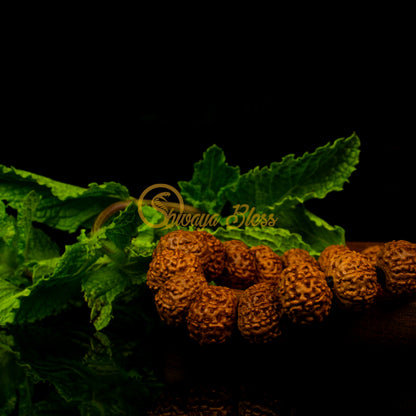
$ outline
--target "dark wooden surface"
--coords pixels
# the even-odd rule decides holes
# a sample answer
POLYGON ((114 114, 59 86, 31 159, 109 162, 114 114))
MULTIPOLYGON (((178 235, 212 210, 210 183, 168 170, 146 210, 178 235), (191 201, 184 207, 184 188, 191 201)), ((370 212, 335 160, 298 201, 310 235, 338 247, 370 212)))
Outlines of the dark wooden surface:
MULTIPOLYGON (((158 341, 155 352, 160 359, 162 377, 167 384, 167 392, 188 397, 190 391, 197 391, 200 387, 217 390, 222 389, 236 401, 240 400, 241 392, 250 391, 264 403, 264 395, 282 402, 282 413, 263 413, 301 416, 314 414, 327 415, 416 415, 416 299, 398 299, 383 297, 366 310, 358 312, 347 311, 335 307, 324 324, 311 327, 294 327, 286 324, 279 339, 266 345, 252 345, 237 337, 224 345, 205 346, 201 347, 190 341, 185 331, 168 329, 158 341)), ((347 246, 359 251, 376 243, 370 242, 350 242, 347 246)), ((204 394, 197 392, 201 401, 204 394)))
MULTIPOLYGON (((377 297, 375 303, 363 311, 357 311, 345 310, 334 304, 330 315, 321 326, 305 327, 293 327, 289 325, 286 329, 277 344, 286 345, 301 342, 308 342, 319 346, 328 342, 335 343, 339 345, 366 346, 377 348, 381 347, 415 349, 416 358, 416 297, 406 298, 399 298, 386 294, 377 297)), ((348 242, 347 245, 354 250, 360 251, 369 246, 383 243, 377 242, 348 242)))
POLYGON ((352 250, 361 251, 368 247, 375 245, 380 245, 384 243, 382 242, 377 242, 359 241, 355 241, 351 242, 348 242, 346 243, 348 247, 352 249, 352 250))
MULTIPOLYGON (((291 355, 296 351, 301 352, 305 350, 313 351, 324 356, 331 350, 337 351, 341 354, 360 360, 368 354, 374 357, 378 354, 384 363, 388 362, 393 366, 400 361, 403 366, 408 358, 415 364, 416 354, 416 297, 405 299, 384 295, 376 299, 376 303, 362 311, 343 310, 335 304, 330 315, 323 324, 310 327, 296 327, 286 324, 282 331, 282 335, 270 345, 250 345, 238 337, 227 346, 201 348, 189 341, 186 332, 181 334, 173 330, 166 333, 162 345, 176 345, 180 354, 189 347, 188 358, 198 357, 195 361, 196 366, 200 365, 201 354, 206 357, 206 351, 221 351, 220 355, 226 357, 229 352, 232 359, 237 358, 237 362, 245 355, 268 357, 267 351, 272 355, 277 351, 291 355)), ((379 242, 349 242, 348 246, 358 251, 379 242)))
MULTIPOLYGON (((388 295, 377 297, 375 304, 366 310, 356 314, 345 311, 339 322, 340 330, 337 331, 337 335, 345 342, 365 345, 382 345, 392 347, 401 347, 416 348, 416 298, 400 299, 388 295)), ((354 250, 360 251, 372 245, 382 244, 382 242, 348 242, 347 246, 354 250)))

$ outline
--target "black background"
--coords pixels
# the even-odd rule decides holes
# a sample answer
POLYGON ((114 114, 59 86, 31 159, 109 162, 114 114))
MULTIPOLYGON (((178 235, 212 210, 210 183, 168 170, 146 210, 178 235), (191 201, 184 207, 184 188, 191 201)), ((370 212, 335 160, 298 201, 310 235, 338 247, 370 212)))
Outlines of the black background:
POLYGON ((35 42, 25 38, 24 49, 14 52, 7 62, 4 80, 1 163, 81 186, 94 182, 116 181, 125 184, 133 196, 139 196, 144 187, 160 182, 176 186, 177 181, 191 179, 194 163, 201 159, 203 151, 215 143, 224 149, 229 164, 240 166, 242 173, 256 166, 267 165, 289 153, 299 156, 329 142, 356 132, 362 143, 359 166, 341 192, 331 193, 323 200, 308 201, 307 207, 330 223, 345 227, 347 240, 384 241, 395 239, 415 240, 414 199, 414 96, 407 62, 398 52, 393 64, 385 55, 375 53, 358 55, 353 49, 344 50, 336 57, 332 48, 317 56, 314 45, 305 45, 295 62, 279 53, 248 51, 242 46, 230 57, 225 53, 204 55, 205 49, 187 49, 185 58, 171 44, 147 57, 137 43, 132 49, 116 44, 72 42, 71 38, 54 42, 35 42))
MULTIPOLYGON (((415 124, 413 45, 406 45, 406 22, 402 23, 404 11, 400 10, 400 28, 392 28, 391 6, 383 19, 379 18, 379 5, 360 20, 363 10, 354 10, 345 23, 327 7, 322 15, 325 25, 311 17, 309 28, 298 23, 299 13, 293 13, 290 28, 279 30, 288 17, 281 11, 270 13, 271 21, 263 22, 266 11, 255 22, 251 16, 241 19, 233 14, 223 18, 229 36, 214 38, 219 26, 212 20, 203 30, 207 35, 204 40, 194 34, 200 23, 199 15, 190 17, 194 27, 184 29, 180 22, 172 18, 174 27, 164 32, 156 25, 144 33, 135 33, 141 23, 134 14, 133 23, 112 17, 101 20, 97 10, 86 16, 80 10, 71 22, 63 22, 63 17, 48 10, 46 23, 39 19, 28 29, 20 12, 10 30, 6 30, 2 52, 2 95, 0 163, 44 175, 64 182, 85 186, 92 182, 116 181, 125 184, 133 195, 138 196, 145 187, 158 182, 176 185, 178 180, 189 180, 193 172, 193 163, 201 159, 203 151, 213 143, 223 148, 229 164, 240 166, 242 173, 256 166, 267 165, 289 153, 300 155, 337 138, 351 135, 355 131, 362 141, 360 163, 342 192, 331 193, 323 200, 307 201, 307 207, 330 223, 344 226, 347 240, 378 241, 401 239, 416 241, 414 144, 415 124), (162 36, 159 42, 153 42, 158 34, 162 36)), ((320 394, 328 387, 337 394, 332 400, 344 404, 353 396, 344 390, 350 375, 358 376, 360 398, 365 394, 369 404, 374 408, 374 396, 391 400, 391 387, 396 387, 400 401, 404 383, 391 383, 406 376, 410 351, 403 355, 387 349, 375 357, 372 343, 355 367, 348 364, 364 351, 360 338, 352 355, 348 343, 345 352, 319 342, 319 357, 326 356, 326 365, 320 367, 321 360, 309 360, 310 370, 301 367, 310 356, 310 344, 294 341, 298 348, 285 362, 292 375, 285 386, 297 395, 300 373, 309 392, 311 374, 320 374, 316 384, 320 394), (396 370, 393 377, 386 380, 385 360, 396 370), (380 387, 386 381, 377 396, 368 395, 368 387, 380 387), (327 381, 322 390, 320 380, 327 381)), ((256 365, 258 357, 265 359, 264 369, 269 370, 267 357, 276 357, 275 350, 244 356, 244 349, 238 354, 230 349, 220 362, 231 356, 236 363, 243 356, 256 365)), ((197 363, 210 364, 215 355, 205 354, 197 363)), ((347 340, 349 335, 337 322, 336 326, 347 340)), ((158 344, 162 351, 169 342, 158 344)), ((280 366, 272 376, 279 375, 280 366)), ((311 389, 310 399, 317 390, 311 389)))

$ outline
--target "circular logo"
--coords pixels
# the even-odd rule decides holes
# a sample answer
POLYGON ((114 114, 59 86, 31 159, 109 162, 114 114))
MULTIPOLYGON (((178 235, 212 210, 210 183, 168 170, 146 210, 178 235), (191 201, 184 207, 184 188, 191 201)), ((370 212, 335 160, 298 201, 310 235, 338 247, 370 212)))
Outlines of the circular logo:
POLYGON ((183 200, 180 194, 173 186, 166 184, 155 184, 148 187, 143 191, 138 200, 138 209, 140 217, 145 224, 152 228, 162 228, 168 223, 170 210, 179 211, 180 215, 184 210, 184 205, 183 200), (142 208, 145 204, 152 207, 164 216, 164 220, 155 224, 150 221, 144 216, 142 208), (172 202, 167 200, 173 193, 178 201, 176 202, 172 202))

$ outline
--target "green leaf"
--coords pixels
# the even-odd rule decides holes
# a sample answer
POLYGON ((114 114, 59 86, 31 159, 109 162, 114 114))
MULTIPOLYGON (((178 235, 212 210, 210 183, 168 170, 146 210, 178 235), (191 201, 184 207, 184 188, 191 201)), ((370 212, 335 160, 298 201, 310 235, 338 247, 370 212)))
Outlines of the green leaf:
MULTIPOLYGON (((134 252, 133 255, 147 255, 152 252, 161 236, 172 230, 173 229, 155 228, 151 227, 144 223, 141 223, 137 230, 137 237, 133 239, 129 248, 131 250, 134 252)), ((142 206, 141 208, 144 215, 148 220, 150 224, 159 224, 164 220, 164 216, 157 210, 150 206, 142 206)))
POLYGON ((7 243, 8 243, 12 242, 15 235, 15 219, 11 216, 7 214, 6 210, 6 206, 0 199, 0 238, 1 238, 7 243))
POLYGON ((32 226, 30 237, 27 241, 26 252, 26 261, 32 261, 45 260, 55 258, 60 256, 58 245, 50 239, 50 237, 41 230, 32 226))
POLYGON ((303 156, 296 158, 291 154, 286 156, 279 162, 272 163, 269 167, 255 168, 241 176, 235 189, 227 193, 231 203, 244 203, 256 208, 260 213, 276 205, 282 210, 289 206, 304 202, 312 198, 324 198, 329 192, 342 190, 344 184, 350 176, 359 160, 359 150, 360 142, 358 136, 354 134, 347 138, 340 138, 334 142, 318 148, 312 153, 306 152, 303 156))
POLYGON ((132 203, 124 210, 108 225, 100 230, 100 235, 92 238, 98 238, 108 250, 107 253, 112 262, 107 262, 97 263, 95 268, 83 278, 81 286, 84 293, 84 298, 91 310, 91 321, 97 330, 101 330, 108 325, 112 317, 112 303, 126 288, 132 284, 132 282, 128 274, 124 272, 122 268, 126 266, 126 262, 129 257, 122 255, 123 251, 129 244, 138 231, 139 215, 136 203, 132 203), (106 239, 108 239, 112 244, 108 245, 106 239))
POLYGON ((95 247, 88 241, 83 241, 67 247, 61 258, 56 262, 52 273, 37 277, 33 284, 23 289, 3 279, 0 280, 0 291, 2 295, 0 299, 0 326, 10 324, 18 324, 37 321, 54 314, 58 313, 69 306, 73 300, 79 298, 82 276, 103 254, 99 246, 95 247))
MULTIPOLYGON (((127 262, 137 264, 136 257, 142 259, 143 267, 139 267, 139 275, 143 274, 141 269, 147 267, 151 253, 132 255, 133 251, 128 249, 128 255, 123 253, 133 237, 137 235, 139 217, 136 204, 132 203, 106 226, 100 229, 96 234, 89 236, 82 232, 77 243, 66 247, 64 254, 59 258, 49 258, 32 261, 30 266, 32 273, 32 283, 23 288, 11 281, 0 279, 0 325, 34 322, 59 312, 80 299, 80 293, 84 291, 84 297, 91 309, 91 316, 95 327, 99 330, 107 326, 112 316, 112 302, 129 286, 133 284, 133 278, 121 269, 131 267, 127 262)), ((25 219, 30 216, 22 214, 22 222, 27 230, 26 236, 29 232, 34 235, 27 241, 35 241, 34 237, 37 233, 31 233, 30 222, 25 219)))
MULTIPOLYGON (((102 234, 100 238, 107 237, 114 244, 109 249, 125 250, 125 257, 115 256, 114 252, 107 254, 112 261, 106 264, 104 258, 102 264, 97 261, 96 268, 86 275, 82 282, 82 289, 84 293, 84 298, 91 310, 91 321, 97 330, 102 330, 109 324, 113 313, 113 305, 120 295, 127 296, 134 291, 133 287, 144 283, 154 247, 163 231, 149 226, 143 223, 138 226, 139 218, 137 205, 132 203, 114 219, 112 223, 100 230, 102 234)), ((151 207, 145 206, 142 208, 146 217, 151 217, 155 224, 162 219, 162 214, 151 207)))
POLYGON ((289 229, 294 233, 301 235, 304 242, 314 249, 314 251, 319 253, 326 247, 333 244, 345 244, 345 232, 343 228, 339 226, 332 226, 322 219, 307 210, 303 204, 299 204, 283 211, 279 211, 274 215, 278 217, 278 223, 280 227, 289 229))
POLYGON ((39 202, 39 197, 31 190, 22 203, 22 207, 18 212, 17 219, 7 214, 5 209, 5 205, 0 201, 0 268, 7 266, 14 270, 24 263, 29 261, 46 259, 59 256, 59 250, 57 245, 51 241, 49 237, 41 230, 32 226, 32 220, 35 215, 36 209, 39 202))
POLYGON ((21 258, 22 262, 28 259, 28 251, 33 232, 32 224, 32 220, 35 214, 37 206, 39 202, 39 196, 35 192, 31 191, 26 196, 23 201, 22 208, 18 211, 16 224, 18 241, 17 242, 17 250, 18 254, 21 258))
POLYGON ((18 267, 17 250, 16 219, 6 213, 6 205, 0 200, 0 278, 8 278, 14 274, 14 270, 18 267))
POLYGON ((101 185, 93 183, 86 188, 65 184, 36 174, 0 165, 0 200, 7 200, 8 204, 19 211, 23 208, 25 197, 33 190, 40 198, 33 220, 61 230, 73 232, 82 226, 91 226, 94 219, 101 211, 115 201, 129 198, 128 190, 122 185, 112 182, 105 183, 101 185))
POLYGON ((22 290, 18 287, 10 282, 4 279, 0 279, 0 327, 10 323, 14 322, 15 315, 15 311, 19 308, 20 304, 19 295, 22 294, 26 294, 29 292, 22 290))
POLYGON ((106 327, 109 323, 112 317, 112 303, 131 283, 129 277, 123 273, 118 267, 113 264, 96 270, 85 277, 82 283, 82 289, 84 292, 84 297, 88 304, 91 310, 91 321, 98 331, 106 327))
POLYGON ((130 242, 132 238, 136 235, 138 231, 139 219, 140 219, 137 206, 133 201, 127 208, 120 213, 106 229, 105 232, 106 237, 116 245, 120 249, 124 249, 130 242))
POLYGON ((224 151, 214 144, 204 152, 203 159, 194 165, 194 173, 190 182, 182 181, 178 183, 181 189, 181 194, 187 202, 198 208, 210 213, 219 212, 223 206, 226 200, 226 192, 230 190, 238 183, 240 168, 229 166, 225 161, 224 151))
MULTIPOLYGON (((313 198, 324 198, 329 192, 342 190, 359 161, 360 140, 354 132, 350 137, 341 138, 316 149, 313 153, 306 152, 303 156, 296 158, 291 154, 284 157, 281 161, 262 168, 257 167, 240 176, 238 168, 231 168, 226 164, 223 152, 215 146, 206 152, 202 160, 195 165, 195 172, 191 182, 180 182, 184 196, 191 204, 210 213, 220 213, 226 202, 234 207, 242 206, 246 207, 246 217, 253 208, 257 214, 273 215, 277 218, 276 227, 283 228, 282 235, 287 231, 289 236, 296 235, 312 252, 318 253, 331 244, 341 244, 345 242, 344 230, 338 226, 332 226, 317 216, 306 210, 303 203, 313 198), (223 175, 223 170, 233 174, 223 175)), ((222 219, 221 224, 227 224, 226 220, 222 219)), ((240 236, 244 236, 243 230, 240 236)))
POLYGON ((275 252, 280 255, 291 248, 301 248, 310 252, 310 254, 315 256, 319 254, 311 246, 304 242, 299 234, 294 233, 282 228, 273 228, 247 227, 242 229, 240 228, 229 227, 225 228, 219 228, 212 233, 222 241, 237 239, 243 241, 250 247, 260 245, 267 245, 275 252))

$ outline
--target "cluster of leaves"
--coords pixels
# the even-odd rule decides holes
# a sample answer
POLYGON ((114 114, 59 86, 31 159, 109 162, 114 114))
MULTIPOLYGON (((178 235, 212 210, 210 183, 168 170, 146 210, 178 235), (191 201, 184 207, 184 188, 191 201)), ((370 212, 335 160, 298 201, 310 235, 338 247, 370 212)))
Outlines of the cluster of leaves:
MULTIPOLYGON (((358 162, 360 142, 358 137, 354 134, 347 138, 342 138, 318 148, 312 153, 306 153, 296 159, 293 154, 286 155, 281 161, 262 168, 257 167, 242 175, 238 166, 234 167, 227 164, 222 150, 215 146, 208 149, 200 162, 196 163, 193 178, 188 182, 179 182, 182 196, 192 205, 212 214, 221 212, 226 205, 245 204, 256 209, 260 213, 274 216, 277 220, 276 227, 272 229, 255 230, 255 234, 271 243, 272 248, 280 254, 288 248, 286 242, 290 242, 291 247, 299 247, 307 249, 312 255, 317 255, 329 244, 340 244, 345 242, 345 231, 340 227, 331 225, 306 209, 304 203, 313 198, 323 199, 330 191, 341 191, 358 162)), ((252 240, 251 230, 243 229, 239 233, 234 230, 234 235, 252 240)), ((222 230, 220 235, 225 237, 222 230)))
MULTIPOLYGON (((65 308, 86 303, 90 309, 90 316, 96 330, 102 330, 110 323, 115 303, 119 300, 133 304, 145 279, 152 252, 160 236, 169 230, 152 228, 141 222, 136 205, 132 203, 94 234, 87 233, 98 214, 112 203, 122 200, 133 200, 126 188, 118 183, 91 184, 86 188, 61 183, 36 174, 0 165, 0 326, 34 322, 59 313, 65 308), (77 241, 65 247, 63 254, 47 234, 47 229, 56 229, 70 233, 78 232, 77 241)), ((344 229, 330 225, 306 209, 304 203, 312 198, 324 198, 329 191, 340 191, 358 163, 360 141, 354 133, 295 159, 292 154, 264 168, 257 168, 242 174, 239 168, 227 165, 222 149, 214 145, 205 152, 202 160, 196 163, 193 176, 189 182, 180 182, 181 193, 188 204, 212 214, 220 213, 227 205, 247 204, 260 213, 273 214, 278 220, 275 227, 220 227, 213 232, 222 240, 237 238, 250 245, 267 244, 279 254, 293 247, 301 247, 316 255, 330 244, 344 243, 344 229)), ((156 223, 162 220, 161 213, 145 205, 146 216, 156 223)))

